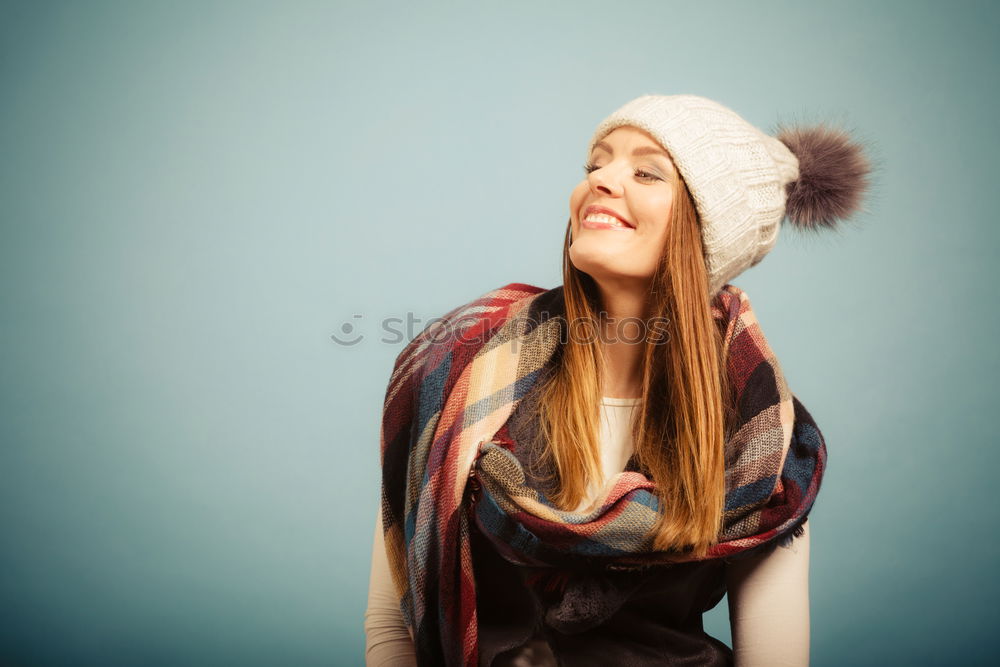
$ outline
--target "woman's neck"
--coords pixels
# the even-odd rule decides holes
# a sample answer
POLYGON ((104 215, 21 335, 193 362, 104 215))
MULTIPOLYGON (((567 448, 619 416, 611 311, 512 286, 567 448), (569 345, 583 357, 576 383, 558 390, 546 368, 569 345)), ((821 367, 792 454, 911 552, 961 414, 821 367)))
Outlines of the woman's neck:
POLYGON ((636 398, 641 396, 642 389, 644 341, 647 302, 644 289, 622 287, 617 289, 601 288, 602 308, 608 319, 602 318, 603 333, 599 347, 603 358, 603 377, 602 396, 618 398, 636 398))
POLYGON ((642 390, 642 344, 618 343, 608 344, 604 348, 604 368, 602 392, 602 396, 616 398, 637 398, 641 396, 642 390))

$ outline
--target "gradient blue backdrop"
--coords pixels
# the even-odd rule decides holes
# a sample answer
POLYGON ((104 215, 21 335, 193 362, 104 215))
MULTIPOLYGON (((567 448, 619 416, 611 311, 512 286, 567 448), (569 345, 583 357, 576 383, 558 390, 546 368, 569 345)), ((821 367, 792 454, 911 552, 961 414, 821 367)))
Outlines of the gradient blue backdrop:
MULTIPOLYGON (((767 260, 732 282, 748 291, 791 385, 825 432, 830 466, 812 518, 811 620, 813 665, 986 664, 995 645, 998 544, 996 397, 998 314, 990 289, 997 250, 998 5, 986 2, 529 2, 487 3, 5 2, 0 5, 0 439, 0 662, 18 665, 353 665, 363 663, 363 620, 379 482, 379 415, 390 369, 404 343, 379 340, 382 317, 432 317, 509 281, 556 286, 569 192, 582 176, 585 144, 599 119, 639 94, 689 92, 716 98, 766 130, 781 121, 840 121, 868 142, 878 168, 874 195, 855 225, 816 240, 785 233, 767 260), (360 341, 338 346, 330 334, 360 341)), ((709 632, 730 641, 725 601, 706 617, 709 632)))

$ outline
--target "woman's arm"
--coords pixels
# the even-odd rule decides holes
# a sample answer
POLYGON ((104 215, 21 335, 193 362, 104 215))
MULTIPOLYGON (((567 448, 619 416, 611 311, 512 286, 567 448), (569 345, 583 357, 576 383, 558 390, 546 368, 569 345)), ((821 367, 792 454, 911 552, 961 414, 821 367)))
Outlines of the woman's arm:
POLYGON ((809 521, 803 524, 804 533, 785 547, 778 547, 768 554, 728 564, 726 574, 735 667, 806 667, 809 663, 809 600, 808 577, 809 555, 809 521))
POLYGON ((404 621, 392 580, 385 548, 381 516, 381 507, 379 507, 376 519, 367 609, 365 613, 364 628, 366 635, 366 667, 415 667, 417 663, 414 646, 404 621))

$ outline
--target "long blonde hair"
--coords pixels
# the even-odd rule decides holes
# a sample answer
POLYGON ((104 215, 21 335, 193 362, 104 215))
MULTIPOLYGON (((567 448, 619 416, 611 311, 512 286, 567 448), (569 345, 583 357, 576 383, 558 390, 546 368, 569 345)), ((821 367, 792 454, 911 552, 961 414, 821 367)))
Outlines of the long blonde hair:
MULTIPOLYGON (((648 295, 650 322, 667 320, 669 338, 665 344, 648 338, 644 341, 642 395, 632 427, 637 465, 655 482, 657 496, 661 499, 660 515, 652 530, 654 549, 690 550, 698 558, 717 542, 722 523, 725 497, 724 446, 734 411, 727 382, 720 329, 711 316, 706 264, 696 210, 685 182, 676 177, 667 237, 648 295)), ((561 509, 576 509, 586 493, 588 479, 602 480, 599 438, 599 409, 602 381, 599 344, 592 336, 580 337, 574 328, 577 323, 598 323, 599 297, 593 278, 575 268, 569 258, 571 230, 568 226, 563 251, 564 296, 570 333, 562 349, 559 366, 540 389, 539 406, 543 458, 557 477, 552 501, 561 509)))

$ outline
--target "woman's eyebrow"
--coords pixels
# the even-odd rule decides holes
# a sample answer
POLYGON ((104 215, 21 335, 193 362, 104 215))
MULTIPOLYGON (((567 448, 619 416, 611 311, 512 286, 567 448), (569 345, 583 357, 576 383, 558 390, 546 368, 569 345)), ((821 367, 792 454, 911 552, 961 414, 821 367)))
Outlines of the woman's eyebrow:
MULTIPOLYGON (((659 148, 650 146, 640 147, 633 151, 633 156, 652 155, 658 155, 664 157, 672 164, 669 154, 665 151, 659 148)), ((594 148, 600 148, 613 155, 613 151, 610 145, 602 141, 595 144, 594 148)))

